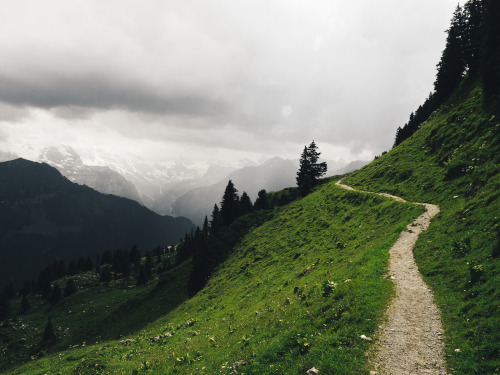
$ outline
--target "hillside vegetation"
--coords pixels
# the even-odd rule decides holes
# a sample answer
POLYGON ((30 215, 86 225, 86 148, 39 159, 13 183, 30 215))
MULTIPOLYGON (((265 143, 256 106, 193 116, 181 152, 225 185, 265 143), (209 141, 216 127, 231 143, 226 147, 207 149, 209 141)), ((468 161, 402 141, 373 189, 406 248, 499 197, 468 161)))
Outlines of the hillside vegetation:
MULTIPOLYGON (((15 374, 37 374, 76 373, 80 374, 113 373, 133 374, 146 373, 232 373, 236 367, 241 374, 302 374, 314 366, 323 373, 360 374, 367 370, 367 358, 364 354, 371 343, 359 337, 372 335, 377 326, 391 296, 392 284, 385 276, 389 248, 405 226, 423 211, 421 207, 397 202, 376 196, 343 191, 330 182, 322 185, 305 198, 273 211, 272 218, 249 232, 239 243, 228 260, 219 267, 201 292, 172 310, 165 305, 165 314, 143 329, 127 337, 127 341, 89 341, 29 362, 8 372, 15 374)), ((52 308, 52 322, 63 332, 70 323, 66 318, 66 310, 74 307, 52 308)), ((80 305, 96 297, 79 292, 74 297, 80 305)), ((161 306, 168 303, 168 292, 163 299, 151 295, 151 303, 161 306)), ((170 281, 161 283, 159 288, 164 288, 177 277, 170 273, 170 281)), ((123 313, 119 318, 126 322, 130 317, 123 313)), ((240 225, 245 216, 236 220, 233 225, 240 225)), ((138 304, 129 309, 132 317, 138 304)))
POLYGON ((498 373, 500 332, 500 291, 499 233, 500 193, 500 107, 498 103, 485 101, 482 86, 474 79, 466 79, 449 101, 430 117, 412 137, 366 167, 354 173, 345 180, 347 184, 371 191, 386 192, 400 196, 408 200, 438 204, 442 212, 434 219, 430 229, 422 234, 414 250, 418 266, 426 281, 434 291, 443 316, 446 350, 450 366, 460 374, 487 374, 498 373))

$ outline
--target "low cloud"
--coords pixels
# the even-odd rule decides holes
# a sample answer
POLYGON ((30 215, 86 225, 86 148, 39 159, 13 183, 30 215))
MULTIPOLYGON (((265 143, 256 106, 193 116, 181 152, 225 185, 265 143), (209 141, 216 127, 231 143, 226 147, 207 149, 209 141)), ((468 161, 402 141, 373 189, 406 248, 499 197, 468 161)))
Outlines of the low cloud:
POLYGON ((133 1, 61 0, 37 1, 19 0, 4 7, 0 20, 3 31, 0 35, 0 122, 25 122, 27 131, 43 118, 44 128, 50 128, 51 118, 57 119, 58 127, 78 139, 84 136, 113 144, 116 133, 122 138, 181 143, 194 148, 217 148, 241 151, 289 154, 298 145, 308 143, 312 138, 336 149, 348 147, 352 154, 380 153, 391 146, 396 128, 405 122, 409 113, 421 104, 432 87, 436 64, 445 41, 445 32, 456 1, 412 0, 403 2, 395 0, 335 2, 322 0, 312 3, 305 0, 236 2, 229 0, 212 3, 204 1, 153 1, 143 5, 133 1))

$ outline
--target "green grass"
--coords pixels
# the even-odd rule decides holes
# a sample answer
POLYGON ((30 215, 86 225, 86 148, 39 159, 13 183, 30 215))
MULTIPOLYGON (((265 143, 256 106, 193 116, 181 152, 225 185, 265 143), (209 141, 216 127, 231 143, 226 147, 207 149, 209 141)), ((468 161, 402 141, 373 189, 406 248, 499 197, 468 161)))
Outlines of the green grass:
MULTIPOLYGON (((0 357, 0 370, 4 370, 23 361, 53 352, 57 352, 73 346, 100 342, 134 332, 155 320, 187 299, 188 293, 185 287, 190 270, 190 264, 186 263, 163 274, 160 280, 136 288, 135 278, 120 279, 106 283, 99 282, 99 276, 92 271, 72 276, 78 288, 78 292, 53 305, 44 302, 39 295, 27 295, 31 306, 27 314, 19 314, 0 325, 0 335, 3 351, 0 357), (49 315, 51 317, 58 340, 54 345, 48 346, 40 344, 43 331, 49 315)), ((16 313, 20 310, 21 298, 17 298, 11 305, 12 312, 16 313)), ((57 281, 63 288, 69 276, 57 281)))
MULTIPOLYGON (((95 374, 99 373, 138 374, 148 373, 211 374, 229 374, 235 369, 244 374, 302 374, 314 366, 324 373, 347 374, 365 374, 368 368, 366 352, 373 343, 360 339, 360 335, 373 336, 392 295, 392 283, 385 276, 389 249, 397 238, 400 230, 422 212, 422 207, 397 202, 376 196, 345 191, 328 182, 307 197, 273 210, 268 221, 254 227, 236 246, 231 256, 217 270, 204 289, 192 298, 172 309, 166 309, 156 320, 126 337, 134 341, 123 343, 117 340, 80 343, 75 347, 54 353, 9 370, 13 374, 95 374), (168 333, 170 335, 153 342, 150 338, 168 333)), ((137 298, 147 303, 154 303, 153 286, 147 286, 143 291, 137 290, 137 298)), ((125 309, 116 317, 123 320, 123 326, 112 331, 115 335, 130 321, 125 309)), ((164 286, 174 284, 176 280, 164 281, 164 286)), ((54 324, 59 327, 58 317, 54 316, 54 324)), ((130 308, 130 314, 140 316, 130 308)))
POLYGON ((347 178, 346 183, 368 190, 392 193, 414 201, 434 203, 441 207, 441 213, 434 219, 430 229, 421 235, 414 251, 419 269, 433 290, 442 313, 445 335, 446 352, 449 367, 459 374, 494 374, 500 372, 499 348, 500 336, 500 267, 499 262, 500 172, 500 104, 484 106, 481 87, 473 80, 466 80, 448 103, 438 111, 410 138, 384 156, 347 178))

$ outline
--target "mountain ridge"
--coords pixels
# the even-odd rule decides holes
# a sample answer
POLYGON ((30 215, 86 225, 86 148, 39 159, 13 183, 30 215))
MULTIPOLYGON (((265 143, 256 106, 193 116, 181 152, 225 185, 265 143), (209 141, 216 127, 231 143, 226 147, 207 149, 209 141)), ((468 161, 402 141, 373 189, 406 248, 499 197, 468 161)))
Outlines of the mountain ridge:
POLYGON ((122 247, 129 248, 135 244, 146 250, 155 246, 175 243, 194 227, 187 218, 175 218, 158 215, 132 200, 111 195, 104 195, 86 186, 73 183, 67 179, 56 169, 48 165, 33 162, 19 158, 12 161, 0 163, 0 224, 0 251, 5 260, 1 265, 1 284, 11 281, 17 284, 35 277, 37 272, 49 262, 60 258, 68 261, 82 255, 94 256, 99 252, 116 249, 122 247))

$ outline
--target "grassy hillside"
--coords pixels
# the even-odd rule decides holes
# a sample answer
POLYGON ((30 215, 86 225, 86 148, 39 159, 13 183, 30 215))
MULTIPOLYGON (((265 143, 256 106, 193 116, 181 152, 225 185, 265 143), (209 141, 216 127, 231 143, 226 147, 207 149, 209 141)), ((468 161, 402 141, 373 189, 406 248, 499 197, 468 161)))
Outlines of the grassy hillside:
POLYGON ((74 345, 100 342, 125 335, 136 331, 170 311, 188 298, 187 281, 190 270, 190 263, 184 263, 162 275, 159 281, 137 287, 134 277, 116 280, 107 283, 99 282, 99 276, 92 271, 58 279, 58 284, 64 286, 70 278, 74 280, 78 291, 55 304, 44 302, 39 295, 28 295, 29 309, 27 313, 20 313, 21 305, 21 297, 10 303, 14 316, 0 324, 0 343, 2 350, 0 357, 0 372, 27 360, 63 350, 74 345), (55 342, 45 343, 41 340, 48 317, 51 317, 57 338, 55 342))
MULTIPOLYGON (((309 196, 273 211, 270 220, 255 228, 241 240, 228 260, 219 267, 204 289, 191 299, 170 310, 166 306, 163 315, 144 328, 128 336, 129 342, 104 341, 80 343, 70 349, 37 358, 8 372, 14 374, 87 374, 110 373, 134 374, 151 373, 209 374, 222 373, 269 374, 302 374, 314 366, 323 373, 362 374, 367 372, 367 358, 364 354, 371 344, 360 335, 372 336, 392 294, 392 284, 385 276, 389 248, 405 225, 423 211, 421 207, 397 202, 376 196, 344 191, 334 185, 333 181, 321 186, 309 196)), ((69 322, 65 317, 64 309, 53 310, 53 322, 63 333, 69 322)), ((144 303, 163 305, 168 299, 167 293, 164 301, 150 294, 154 298, 144 299, 144 303)), ((76 294, 74 298, 82 303, 93 297, 76 294)), ((141 308, 140 304, 128 308, 132 316, 139 316, 134 311, 141 308)), ((125 325, 130 318, 126 313, 119 315, 125 325)))
POLYGON ((446 354, 450 365, 458 374, 491 374, 499 372, 500 326, 500 263, 499 226, 500 204, 500 102, 484 103, 482 87, 473 80, 464 81, 453 97, 443 106, 410 138, 384 156, 347 178, 346 183, 368 190, 392 193, 413 201, 428 202, 440 205, 442 211, 434 220, 429 230, 421 235, 415 249, 416 261, 426 281, 434 291, 443 316, 445 331, 446 354))

